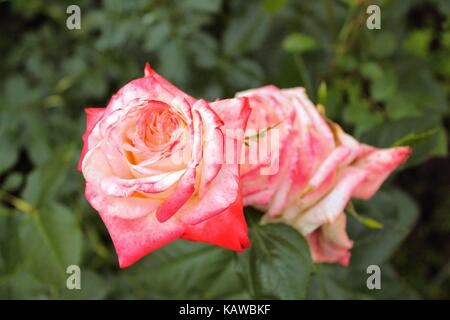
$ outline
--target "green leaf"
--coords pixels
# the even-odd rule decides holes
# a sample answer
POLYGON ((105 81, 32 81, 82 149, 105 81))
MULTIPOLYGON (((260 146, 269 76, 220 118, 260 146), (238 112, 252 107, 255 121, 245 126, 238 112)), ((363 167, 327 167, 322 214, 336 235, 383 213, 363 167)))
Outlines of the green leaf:
POLYGON ((7 191, 16 190, 21 185, 23 180, 23 175, 20 173, 16 172, 7 176, 5 180, 1 186, 3 187, 1 188, 7 191))
POLYGON ((313 267, 308 246, 304 238, 295 229, 283 224, 269 224, 265 225, 256 225, 251 229, 252 241, 252 247, 239 256, 239 266, 241 276, 246 283, 253 298, 260 299, 300 299, 305 297, 313 267))
POLYGON ((254 61, 246 59, 240 59, 233 64, 227 69, 226 74, 226 79, 231 88, 237 89, 241 89, 255 87, 261 85, 264 74, 261 65, 254 61))
POLYGON ((339 265, 331 264, 319 264, 316 266, 316 270, 311 279, 311 284, 308 290, 307 297, 309 299, 356 299, 357 294, 353 289, 348 281, 349 279, 352 280, 352 278, 347 278, 347 269, 339 265))
POLYGON ((54 197, 59 190, 60 185, 63 183, 68 168, 70 164, 73 164, 72 159, 75 149, 74 144, 69 144, 59 148, 53 153, 52 157, 48 162, 34 170, 31 174, 28 175, 25 188, 22 194, 23 198, 32 204, 37 207, 47 202, 54 197))
POLYGON ((353 220, 348 221, 348 230, 350 237, 354 242, 351 261, 351 266, 367 266, 373 264, 381 264, 388 260, 400 244, 410 232, 418 216, 418 209, 414 201, 406 194, 397 189, 393 189, 388 191, 383 190, 377 193, 371 200, 366 202, 362 201, 355 202, 359 212, 369 215, 378 221, 384 226, 383 229, 368 229, 358 223, 355 224, 353 220))
POLYGON ((433 33, 431 29, 424 29, 422 30, 417 30, 410 33, 404 44, 405 50, 410 53, 419 57, 426 58, 428 54, 429 47, 433 36, 433 33))
POLYGON ((209 13, 213 13, 218 11, 220 9, 222 2, 222 0, 185 0, 179 3, 180 8, 189 12, 192 10, 209 13))
POLYGON ((287 0, 261 0, 262 5, 265 12, 269 14, 274 14, 278 12, 286 6, 287 0))
POLYGON ((39 281, 31 274, 27 272, 23 271, 19 271, 14 273, 0 276, 0 299, 48 299, 50 293, 47 287, 43 283, 39 281))
POLYGON ((382 115, 378 112, 373 111, 370 104, 366 100, 358 99, 353 100, 343 112, 343 116, 346 121, 355 125, 354 136, 360 138, 361 134, 375 127, 380 124, 383 120, 382 115))
POLYGON ((195 34, 189 43, 189 48, 194 55, 195 59, 195 63, 200 67, 205 68, 212 68, 217 65, 218 59, 218 45, 217 41, 206 33, 199 32, 195 34))
POLYGON ((397 85, 397 78, 396 73, 391 70, 387 70, 382 77, 377 77, 373 78, 371 89, 371 94, 373 98, 377 101, 385 101, 391 97, 396 93, 397 85))
POLYGON ((166 20, 161 20, 154 23, 149 27, 146 33, 144 41, 144 48, 149 51, 155 51, 161 47, 169 39, 170 35, 170 23, 166 20))
POLYGON ((188 59, 185 47, 185 43, 180 41, 174 42, 169 41, 162 46, 159 51, 159 56, 160 62, 158 70, 163 74, 169 79, 177 83, 181 83, 185 81, 187 77, 188 73, 188 59))
POLYGON ((235 270, 234 252, 219 247, 182 240, 178 240, 163 247, 126 270, 124 274, 127 283, 131 284, 131 289, 139 298, 180 299, 190 299, 194 298, 207 299, 215 298, 220 299, 246 297, 245 289, 240 282, 235 270))
POLYGON ((405 118, 417 116, 421 116, 420 106, 414 98, 407 94, 401 92, 397 92, 396 94, 392 96, 387 99, 385 107, 386 113, 391 120, 395 120, 405 118))
POLYGON ((317 271, 312 278, 310 289, 307 295, 309 299, 405 299, 416 299, 420 297, 412 290, 389 264, 380 265, 381 277, 381 290, 369 290, 366 284, 367 278, 371 275, 366 272, 367 266, 359 267, 344 267, 334 264, 322 264, 317 266, 317 271))
POLYGON ((371 32, 370 40, 368 43, 368 50, 371 54, 377 58, 386 58, 392 55, 395 51, 397 46, 397 42, 396 35, 389 31, 385 31, 381 32, 371 32))
POLYGON ((282 47, 286 52, 293 53, 302 53, 314 50, 318 48, 318 44, 315 39, 307 35, 300 33, 291 33, 284 39, 282 43, 282 47))
POLYGON ((79 265, 81 260, 82 240, 82 234, 74 215, 68 208, 56 203, 51 203, 40 208, 31 214, 23 215, 18 229, 22 259, 25 267, 30 272, 38 279, 57 288, 65 288, 66 284, 66 268, 70 265, 79 265))
POLYGON ((15 140, 10 135, 4 134, 0 140, 0 173, 8 169, 13 166, 16 162, 18 158, 19 152, 19 146, 15 140))
POLYGON ((81 268, 80 271, 81 289, 79 290, 75 289, 71 290, 67 288, 62 289, 61 292, 60 298, 65 299, 105 299, 107 295, 110 290, 110 286, 108 284, 105 279, 98 275, 93 271, 88 269, 81 268))
POLYGON ((20 248, 19 238, 17 232, 18 218, 17 213, 14 209, 6 207, 0 205, 0 276, 15 272, 21 260, 20 252, 19 248, 20 248))
POLYGON ((372 62, 366 62, 368 63, 364 63, 361 67, 361 74, 366 78, 372 80, 380 79, 383 75, 383 71, 379 64, 372 62))
POLYGON ((35 165, 40 165, 46 162, 50 158, 51 150, 47 138, 44 127, 42 125, 43 120, 38 116, 30 116, 27 120, 25 134, 24 139, 26 139, 26 143, 24 140, 24 145, 31 159, 35 165))
POLYGON ((416 109, 420 110, 423 116, 426 117, 437 114, 445 114, 449 109, 448 99, 445 89, 446 86, 442 84, 438 77, 423 63, 414 58, 409 58, 406 55, 405 58, 400 59, 396 64, 397 79, 401 79, 398 83, 398 94, 406 96, 406 97, 411 105, 409 108, 412 113, 416 109))
MULTIPOLYGON (((229 56, 239 56, 246 52, 259 48, 266 37, 270 26, 270 18, 262 12, 261 8, 256 8, 250 3, 243 8, 239 5, 239 9, 229 21, 223 37, 223 52, 229 56)), ((244 6, 243 2, 241 5, 244 6)))

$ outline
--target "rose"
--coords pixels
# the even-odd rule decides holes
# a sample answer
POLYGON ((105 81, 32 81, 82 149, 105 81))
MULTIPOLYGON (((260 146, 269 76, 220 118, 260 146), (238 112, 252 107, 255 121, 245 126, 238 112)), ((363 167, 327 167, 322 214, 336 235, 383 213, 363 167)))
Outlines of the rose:
POLYGON ((83 137, 84 145, 79 164, 86 181, 86 198, 99 213, 107 228, 113 241, 121 267, 127 267, 145 255, 167 243, 179 238, 205 242, 240 251, 249 246, 246 223, 244 219, 239 181, 239 164, 223 161, 225 144, 239 146, 238 155, 241 147, 243 135, 250 110, 246 99, 242 98, 218 101, 211 103, 193 98, 178 89, 151 69, 147 63, 145 70, 145 77, 132 81, 119 90, 112 98, 106 108, 86 108, 87 120, 86 132, 83 137), (234 130, 237 134, 225 135, 229 130, 234 130))
MULTIPOLYGON (((241 170, 244 200, 245 204, 258 206, 268 211, 263 221, 281 221, 291 225, 308 238, 313 259, 318 262, 338 262, 346 266, 350 258, 349 249, 353 246, 346 234, 344 209, 351 197, 369 199, 379 188, 388 175, 409 156, 411 150, 407 147, 380 149, 360 143, 346 133, 336 124, 326 119, 321 113, 321 107, 316 108, 308 98, 302 88, 280 90, 273 86, 246 91, 237 95, 248 97, 252 109, 248 124, 249 129, 261 126, 271 128, 276 122, 279 129, 281 145, 279 154, 268 153, 271 160, 261 159, 261 163, 251 166, 243 165, 241 170), (254 169, 269 162, 279 162, 279 170, 266 175, 254 169)), ((247 144, 243 148, 245 154, 251 146, 247 144)))

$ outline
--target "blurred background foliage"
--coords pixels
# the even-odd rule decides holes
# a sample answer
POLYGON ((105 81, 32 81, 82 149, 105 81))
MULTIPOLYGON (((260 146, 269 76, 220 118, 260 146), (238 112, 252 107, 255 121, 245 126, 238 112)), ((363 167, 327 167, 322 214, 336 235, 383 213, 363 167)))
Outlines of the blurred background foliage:
POLYGON ((450 59, 450 2, 446 0, 372 1, 356 0, 185 0, 73 1, 15 0, 0 2, 0 201, 0 298, 392 298, 450 298, 450 161, 447 157, 449 121, 450 59), (351 265, 348 269, 335 265, 312 265, 305 242, 292 228, 280 225, 261 226, 256 224, 260 214, 249 208, 247 214, 251 226, 252 248, 242 255, 211 246, 181 241, 173 243, 151 254, 129 269, 119 270, 110 239, 99 217, 84 199, 84 180, 76 168, 85 124, 84 107, 105 107, 111 95, 127 82, 142 75, 147 60, 162 75, 192 95, 212 99, 231 96, 237 91, 272 83, 282 87, 305 86, 312 99, 326 106, 327 115, 361 140, 379 146, 412 144, 415 154, 384 186, 382 191, 370 201, 354 203, 359 213, 383 223, 384 229, 370 229, 349 216, 349 233, 355 241, 351 265), (369 291, 366 287, 366 266, 379 263, 382 270, 382 290, 369 291), (82 290, 66 290, 66 266, 80 264, 82 272, 82 290), (366 8, 370 3, 381 6, 381 30, 366 29, 366 8), (77 3, 81 9, 81 30, 68 30, 66 8, 77 3))

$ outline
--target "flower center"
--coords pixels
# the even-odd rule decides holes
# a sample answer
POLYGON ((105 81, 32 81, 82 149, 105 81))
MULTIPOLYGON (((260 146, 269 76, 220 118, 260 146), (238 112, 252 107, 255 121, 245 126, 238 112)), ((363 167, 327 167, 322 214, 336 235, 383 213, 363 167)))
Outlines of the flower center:
POLYGON ((157 101, 150 101, 138 113, 134 121, 131 121, 125 134, 124 141, 127 146, 127 157, 130 162, 134 164, 143 163, 151 163, 155 164, 159 160, 170 157, 173 153, 183 149, 187 143, 188 132, 186 123, 182 117, 168 105, 163 102, 157 101))

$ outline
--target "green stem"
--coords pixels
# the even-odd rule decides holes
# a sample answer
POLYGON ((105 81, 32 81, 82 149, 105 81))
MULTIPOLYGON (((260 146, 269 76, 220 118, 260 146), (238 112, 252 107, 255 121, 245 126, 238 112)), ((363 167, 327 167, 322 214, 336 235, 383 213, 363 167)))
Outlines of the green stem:
POLYGON ((379 222, 374 219, 367 217, 364 216, 359 214, 354 207, 353 203, 350 201, 345 209, 346 212, 353 217, 360 223, 371 229, 382 229, 383 225, 379 222))
POLYGON ((313 101, 315 101, 315 93, 313 89, 312 82, 311 78, 301 55, 299 54, 294 54, 293 57, 298 70, 302 79, 304 85, 308 94, 313 101))
POLYGON ((337 31, 335 14, 334 9, 333 0, 325 0, 324 3, 327 16, 330 32, 333 38, 334 41, 336 38, 337 31))
POLYGON ((34 209, 33 208, 29 203, 24 200, 9 193, 3 190, 0 190, 0 200, 5 202, 11 205, 16 209, 19 211, 26 213, 32 213, 34 209))

